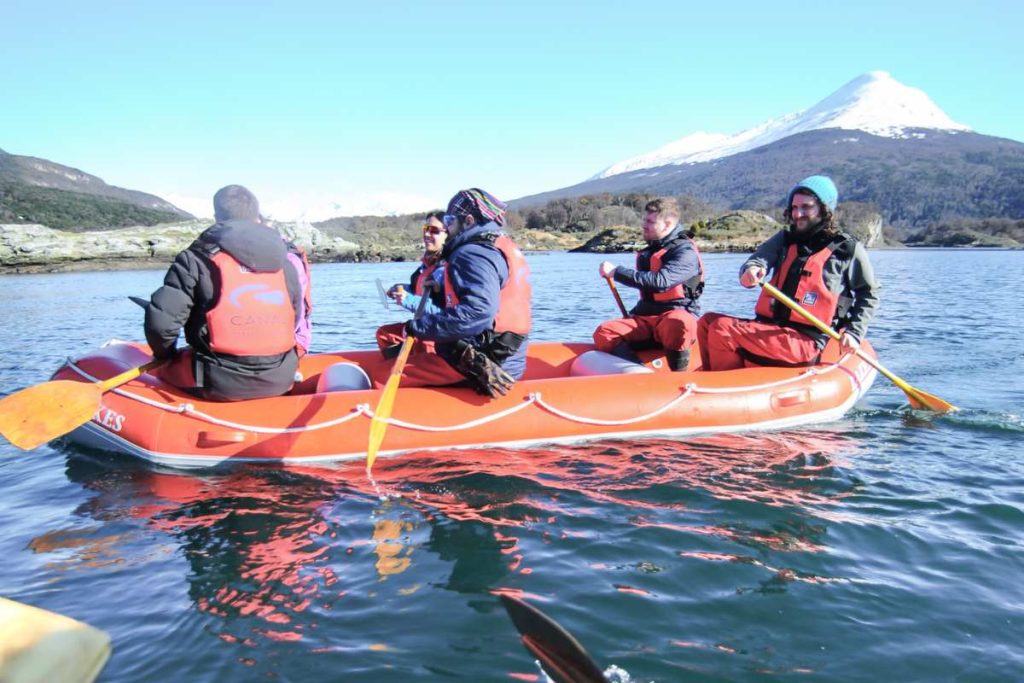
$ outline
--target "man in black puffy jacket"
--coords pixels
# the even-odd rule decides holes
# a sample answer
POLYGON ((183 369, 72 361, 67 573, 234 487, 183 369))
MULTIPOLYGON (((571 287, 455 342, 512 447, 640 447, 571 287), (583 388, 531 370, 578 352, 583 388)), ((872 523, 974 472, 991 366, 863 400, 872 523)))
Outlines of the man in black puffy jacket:
POLYGON ((145 314, 144 332, 155 358, 169 360, 158 372, 170 383, 212 400, 235 400, 280 395, 291 389, 297 367, 295 324, 301 310, 302 291, 294 267, 288 262, 286 246, 278 232, 260 223, 259 205, 254 195, 241 185, 228 185, 213 195, 215 224, 203 232, 187 249, 178 254, 165 277, 163 285, 153 293, 145 314), (176 342, 182 327, 189 347, 177 350, 176 342))
POLYGON ((690 349, 696 339, 697 317, 700 313, 699 299, 704 287, 703 263, 692 234, 679 225, 680 211, 677 199, 670 197, 659 197, 646 204, 643 234, 647 246, 637 253, 635 269, 604 261, 599 266, 599 275, 639 290, 640 299, 628 315, 601 323, 592 334, 596 348, 639 363, 633 348, 652 342, 664 349, 669 367, 674 371, 684 371, 688 368, 690 349))

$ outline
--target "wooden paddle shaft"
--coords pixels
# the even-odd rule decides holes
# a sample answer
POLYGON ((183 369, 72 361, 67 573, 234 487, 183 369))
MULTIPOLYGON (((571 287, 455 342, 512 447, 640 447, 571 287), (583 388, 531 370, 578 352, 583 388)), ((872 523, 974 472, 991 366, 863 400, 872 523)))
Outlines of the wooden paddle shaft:
POLYGON ((623 317, 629 317, 627 309, 611 276, 607 276, 606 280, 616 302, 623 317))

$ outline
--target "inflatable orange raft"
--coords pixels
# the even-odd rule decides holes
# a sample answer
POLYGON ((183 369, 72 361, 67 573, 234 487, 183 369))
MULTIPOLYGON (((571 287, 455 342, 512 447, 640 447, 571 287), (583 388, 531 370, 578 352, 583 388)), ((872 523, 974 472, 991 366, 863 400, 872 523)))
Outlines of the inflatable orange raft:
MULTIPOLYGON (((804 368, 751 368, 720 372, 701 372, 696 351, 688 373, 671 373, 657 352, 641 352, 645 365, 629 363, 580 343, 531 343, 526 374, 506 397, 490 400, 466 388, 400 388, 380 453, 384 457, 410 451, 492 446, 517 447, 600 438, 631 438, 643 435, 685 435, 788 428, 838 419, 868 390, 877 375, 875 369, 855 355, 840 356, 834 342, 824 351, 820 365, 804 368)), ((157 463, 177 467, 206 467, 230 460, 305 464, 365 458, 370 422, 381 391, 371 388, 365 374, 384 361, 376 350, 306 355, 299 366, 304 378, 288 396, 227 403, 199 400, 147 374, 104 395, 102 405, 92 420, 70 434, 70 441, 90 447, 130 454, 157 463)), ((113 341, 101 349, 64 365, 53 378, 89 382, 105 379, 151 359, 147 346, 113 341)))

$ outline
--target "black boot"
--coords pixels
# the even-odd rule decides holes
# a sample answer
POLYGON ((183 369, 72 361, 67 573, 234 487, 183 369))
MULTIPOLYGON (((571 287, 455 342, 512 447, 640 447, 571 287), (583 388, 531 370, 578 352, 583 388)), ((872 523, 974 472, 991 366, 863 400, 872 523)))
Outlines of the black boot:
POLYGON ((611 354, 615 356, 633 363, 642 364, 642 361, 631 347, 628 342, 623 341, 611 350, 611 354))
POLYGON ((675 350, 666 350, 666 359, 671 370, 678 372, 687 370, 690 357, 690 351, 688 350, 681 351, 675 350))

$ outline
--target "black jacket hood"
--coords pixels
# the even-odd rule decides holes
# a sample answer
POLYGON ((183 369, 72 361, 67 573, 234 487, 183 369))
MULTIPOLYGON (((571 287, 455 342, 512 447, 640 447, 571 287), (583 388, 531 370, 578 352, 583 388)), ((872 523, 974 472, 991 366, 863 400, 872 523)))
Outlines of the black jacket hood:
POLYGON ((281 236, 276 230, 252 221, 242 220, 230 220, 215 224, 204 232, 202 240, 213 244, 225 251, 246 267, 255 272, 272 272, 284 268, 287 256, 287 248, 281 236))

